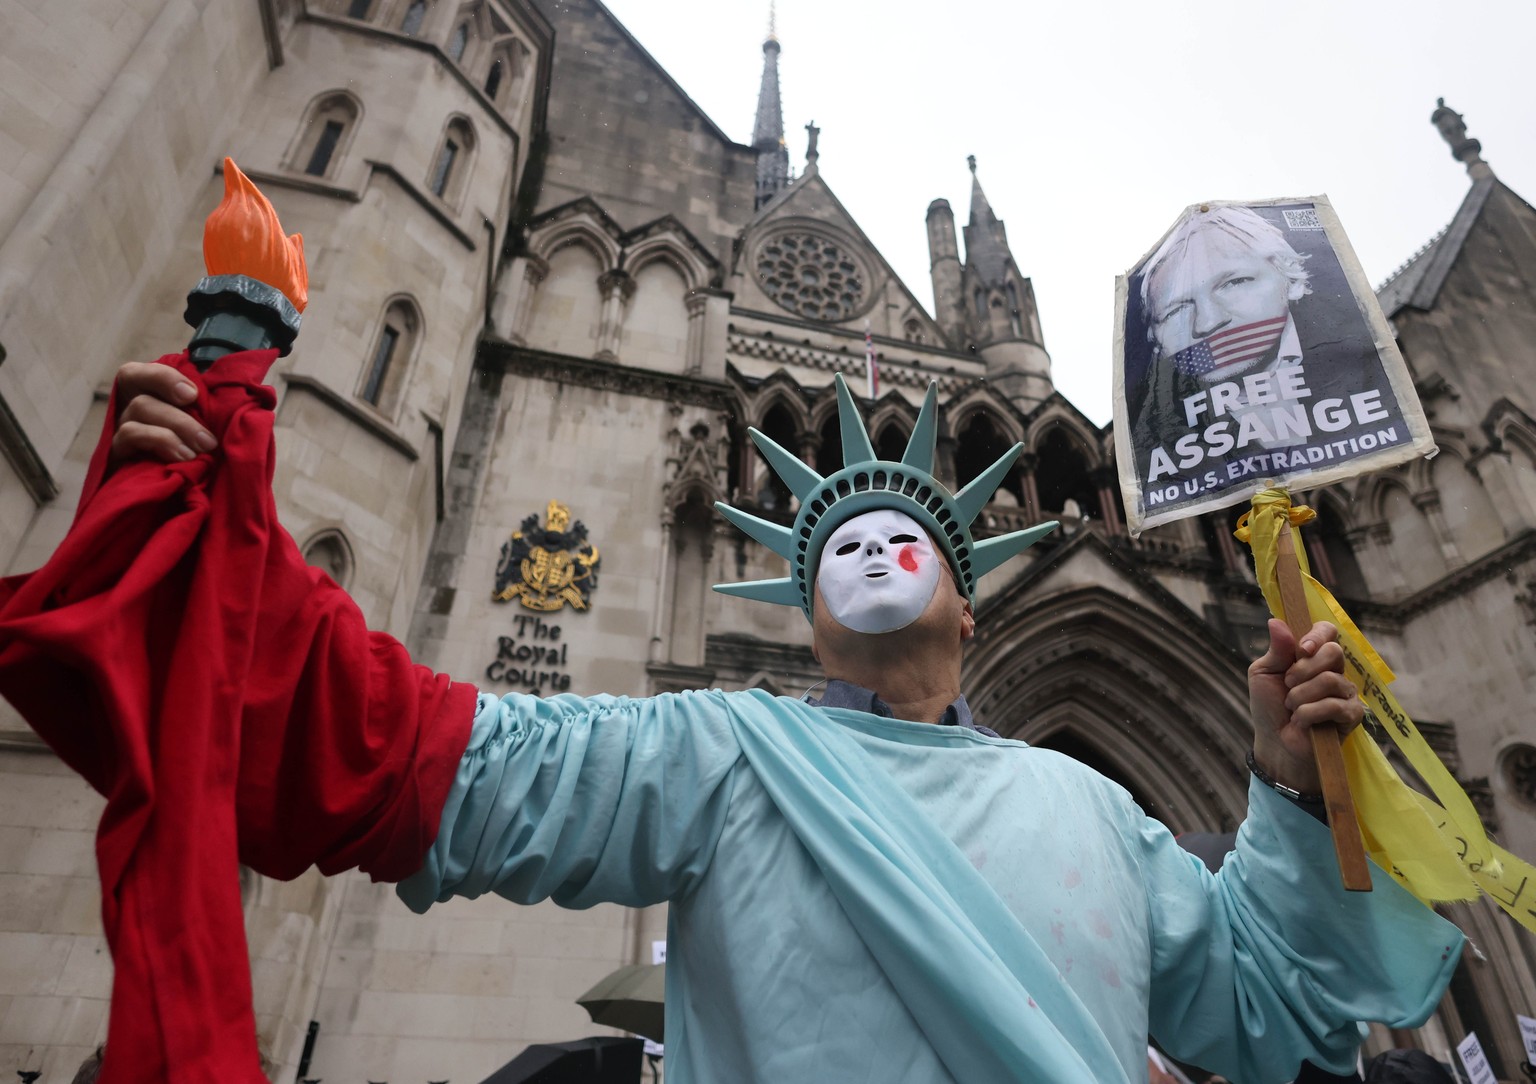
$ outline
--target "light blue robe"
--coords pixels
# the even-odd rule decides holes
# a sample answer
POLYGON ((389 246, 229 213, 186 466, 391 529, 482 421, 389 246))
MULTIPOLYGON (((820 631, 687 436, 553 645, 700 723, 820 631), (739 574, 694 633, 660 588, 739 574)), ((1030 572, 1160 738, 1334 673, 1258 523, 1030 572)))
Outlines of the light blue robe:
POLYGON ((1303 1057, 1340 1072, 1352 1066, 1364 1019, 1414 1027, 1430 1016, 1459 957, 1462 935, 1377 870, 1372 894, 1343 893, 1326 828, 1259 783, 1250 786, 1250 814, 1221 873, 1213 876, 1117 786, 1066 756, 968 730, 894 720, 752 692, 691 692, 648 699, 485 697, 425 867, 398 888, 415 911, 446 898, 495 892, 519 903, 551 898, 563 907, 671 902, 667 986, 667 1073, 672 1084, 806 1081, 1103 1084, 1146 1080, 1146 1036, 1150 1032, 1173 1054, 1247 1084, 1290 1081, 1303 1057))

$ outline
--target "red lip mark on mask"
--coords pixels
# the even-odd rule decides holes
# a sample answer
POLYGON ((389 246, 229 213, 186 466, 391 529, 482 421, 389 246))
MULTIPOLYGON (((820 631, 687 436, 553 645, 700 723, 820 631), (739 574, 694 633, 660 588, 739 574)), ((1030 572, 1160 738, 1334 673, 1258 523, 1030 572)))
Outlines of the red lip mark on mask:
POLYGON ((902 548, 898 556, 898 562, 901 568, 909 572, 916 572, 918 569, 918 561, 913 551, 914 547, 909 545, 902 548))

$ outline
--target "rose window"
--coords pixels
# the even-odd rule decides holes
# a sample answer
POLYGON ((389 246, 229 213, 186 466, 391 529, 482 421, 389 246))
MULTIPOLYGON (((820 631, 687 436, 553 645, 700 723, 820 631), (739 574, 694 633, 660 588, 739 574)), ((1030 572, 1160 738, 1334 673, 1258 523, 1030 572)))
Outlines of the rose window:
POLYGON ((771 298, 781 306, 806 318, 834 322, 848 319, 862 306, 866 294, 865 278, 858 264, 829 239, 810 233, 783 233, 770 238, 758 251, 756 270, 760 283, 771 298))

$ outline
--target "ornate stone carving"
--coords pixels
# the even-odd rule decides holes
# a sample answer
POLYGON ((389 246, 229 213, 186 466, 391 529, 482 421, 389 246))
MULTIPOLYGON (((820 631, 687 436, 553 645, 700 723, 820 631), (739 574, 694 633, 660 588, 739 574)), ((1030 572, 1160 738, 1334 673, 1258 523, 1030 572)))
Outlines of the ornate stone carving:
POLYGON ((479 347, 478 364, 533 379, 542 379, 626 395, 704 406, 724 411, 730 409, 736 401, 727 384, 701 378, 628 368, 609 362, 581 358, 525 348, 509 342, 486 340, 479 347))
MULTIPOLYGON (((1527 578, 1518 593, 1512 597, 1522 618, 1528 626, 1536 627, 1536 578, 1527 578)), ((1512 585, 1518 585, 1518 579, 1512 571, 1507 576, 1512 585)))
POLYGON ((755 269, 759 283, 770 298, 786 309, 808 319, 836 322, 847 320, 863 308, 868 296, 867 273, 856 259, 831 238, 821 234, 799 229, 777 233, 766 238, 758 248, 755 269))
POLYGON ((1499 825, 1493 792, 1488 777, 1475 777, 1469 779, 1459 780, 1477 812, 1485 830, 1489 833, 1498 833, 1499 825))
MULTIPOLYGON (((787 368, 795 367, 830 373, 843 372, 848 379, 862 381, 865 363, 862 354, 833 350, 733 332, 727 336, 727 358, 742 358, 775 362, 787 368)), ((962 360, 959 365, 967 370, 964 376, 951 372, 937 372, 931 367, 919 368, 908 362, 882 357, 880 361, 880 379, 882 387, 899 386, 925 391, 931 381, 937 380, 941 396, 950 396, 971 385, 981 373, 962 360)))
POLYGON ((667 460, 668 478, 663 495, 664 514, 670 518, 691 490, 699 490, 708 506, 725 497, 728 491, 728 461, 729 443, 726 412, 674 402, 670 409, 673 421, 668 437, 670 452, 667 460))

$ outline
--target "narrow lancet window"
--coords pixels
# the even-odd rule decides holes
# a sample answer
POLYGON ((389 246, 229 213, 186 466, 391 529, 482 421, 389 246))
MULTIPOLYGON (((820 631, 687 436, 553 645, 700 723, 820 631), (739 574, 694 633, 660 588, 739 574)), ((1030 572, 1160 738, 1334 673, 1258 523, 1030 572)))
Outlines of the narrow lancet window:
POLYGON ((443 148, 439 155, 430 186, 434 194, 440 197, 445 195, 459 148, 452 138, 445 141, 443 148))
POLYGON ((400 337, 400 330, 387 323, 382 330, 362 393, 362 398, 374 406, 379 405, 386 378, 393 362, 400 337))
POLYGON ((305 169, 306 173, 315 176, 325 176, 345 126, 338 120, 326 120, 305 169))
POLYGON ((425 0, 413 0, 406 12, 401 25, 402 32, 413 37, 419 33, 423 22, 427 6, 425 0))

